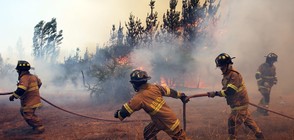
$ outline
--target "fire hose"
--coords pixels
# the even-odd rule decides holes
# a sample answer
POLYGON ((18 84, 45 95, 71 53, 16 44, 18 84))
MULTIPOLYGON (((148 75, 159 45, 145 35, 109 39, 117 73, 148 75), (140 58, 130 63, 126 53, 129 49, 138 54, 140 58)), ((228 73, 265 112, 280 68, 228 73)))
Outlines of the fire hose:
MULTIPOLYGON (((97 121, 114 122, 121 122, 119 121, 107 119, 105 119, 94 117, 92 117, 84 115, 70 111, 67 110, 57 106, 56 105, 41 97, 41 99, 50 105, 58 109, 68 113, 71 114, 82 117, 90 119, 99 120, 97 121)), ((287 115, 282 114, 272 110, 265 108, 249 102, 249 104, 255 107, 263 109, 278 115, 294 120, 294 118, 287 115)), ((183 125, 185 131, 186 129, 186 103, 183 103, 183 125)), ((189 96, 188 95, 189 100, 191 98, 204 97, 208 96, 207 92, 202 94, 197 94, 189 96)), ((149 120, 127 120, 125 121, 122 122, 136 122, 151 121, 149 120)), ((13 93, 14 92, 8 92, 4 93, 0 93, 0 95, 9 95, 13 93)))
MULTIPOLYGON (((272 110, 265 108, 255 104, 249 102, 250 105, 255 107, 260 108, 264 110, 266 110, 275 114, 288 118, 294 120, 294 118, 287 115, 282 114, 272 110)), ((185 131, 186 129, 186 103, 183 103, 183 125, 185 131)), ((201 94, 197 94, 189 96, 188 95, 188 99, 192 98, 203 97, 207 97, 208 95, 207 93, 203 93, 201 94)))
MULTIPOLYGON (((68 113, 74 115, 86 118, 100 121, 109 122, 113 122, 120 123, 121 121, 106 119, 98 118, 96 117, 92 117, 84 115, 70 111, 67 110, 57 106, 54 104, 50 102, 42 97, 41 98, 41 99, 50 105, 58 109, 68 113)), ((151 121, 149 120, 127 120, 125 121, 122 122, 138 122, 151 121)), ((0 93, 0 95, 9 95, 14 93, 12 92, 9 92, 5 93, 0 93)))

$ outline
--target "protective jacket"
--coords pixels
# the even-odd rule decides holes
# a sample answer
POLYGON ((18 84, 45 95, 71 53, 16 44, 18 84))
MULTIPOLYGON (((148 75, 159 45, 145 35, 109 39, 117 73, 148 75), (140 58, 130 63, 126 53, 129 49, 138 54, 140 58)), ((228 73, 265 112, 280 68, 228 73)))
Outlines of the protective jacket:
POLYGON ((264 63, 260 65, 256 73, 256 77, 259 89, 267 89, 269 90, 275 83, 276 85, 277 80, 276 75, 276 67, 273 65, 271 65, 267 63, 264 63), (266 83, 268 84, 265 84, 266 83))
POLYGON ((223 76, 222 83, 223 87, 221 91, 220 90, 221 96, 226 97, 227 103, 232 109, 233 110, 237 110, 245 108, 249 107, 248 106, 249 101, 247 91, 242 77, 240 73, 233 69, 228 70, 228 72, 224 73, 223 76))
POLYGON ((41 100, 39 90, 42 84, 41 80, 35 75, 29 73, 29 71, 25 71, 20 74, 18 80, 19 78, 19 82, 17 84, 17 89, 13 94, 15 97, 20 99, 21 101, 21 105, 22 109, 31 108, 36 108, 41 106, 41 100))
POLYGON ((147 83, 141 86, 140 85, 139 91, 135 94, 131 100, 123 105, 121 111, 120 109, 119 116, 120 120, 123 120, 126 116, 130 116, 134 111, 137 111, 143 108, 145 112, 149 114, 152 120, 158 129, 170 131, 174 131, 176 127, 178 127, 180 123, 179 119, 175 115, 170 108, 166 103, 163 98, 163 96, 167 96, 175 98, 180 98, 180 93, 168 87, 166 87, 158 85, 147 83))

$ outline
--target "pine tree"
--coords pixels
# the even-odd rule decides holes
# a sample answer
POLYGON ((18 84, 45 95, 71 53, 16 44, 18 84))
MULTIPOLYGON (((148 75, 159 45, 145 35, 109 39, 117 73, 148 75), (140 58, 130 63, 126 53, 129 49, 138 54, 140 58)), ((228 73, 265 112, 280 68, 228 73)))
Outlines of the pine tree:
POLYGON ((146 22, 145 35, 143 39, 144 44, 148 45, 146 46, 151 46, 153 41, 154 36, 158 28, 159 24, 157 19, 158 17, 158 13, 156 12, 154 12, 155 5, 155 1, 153 0, 151 0, 149 4, 150 8, 150 13, 151 14, 147 13, 146 22))
POLYGON ((87 47, 86 50, 84 54, 84 59, 83 57, 84 62, 89 62, 90 60, 90 55, 87 47))
POLYGON ((206 16, 206 7, 207 2, 205 2, 201 7, 200 2, 200 0, 192 0, 186 1, 188 0, 183 0, 183 7, 182 22, 184 30, 183 33, 183 37, 188 47, 195 46, 197 46, 193 43, 202 36, 200 35, 203 35, 203 26, 201 26, 202 23, 206 16))
POLYGON ((163 15, 163 24, 162 28, 166 30, 168 34, 169 33, 177 36, 181 35, 180 34, 179 30, 178 32, 180 25, 181 27, 180 18, 180 12, 178 11, 176 11, 176 7, 178 2, 177 0, 170 0, 170 10, 167 10, 167 13, 163 15))
POLYGON ((59 55, 60 48, 61 42, 63 39, 62 30, 61 30, 57 32, 57 25, 56 18, 51 18, 53 19, 49 22, 41 21, 34 27, 33 47, 33 56, 38 60, 43 60, 49 62, 55 63, 56 62, 59 55))
POLYGON ((124 41, 123 43, 124 40, 124 37, 123 28, 120 22, 119 25, 117 33, 117 44, 119 45, 123 45, 124 41))
POLYGON ((144 32, 144 27, 142 26, 142 22, 137 18, 136 20, 134 15, 130 14, 129 20, 126 24, 127 31, 126 35, 126 39, 128 46, 132 49, 137 45, 139 44, 142 39, 142 36, 144 32))

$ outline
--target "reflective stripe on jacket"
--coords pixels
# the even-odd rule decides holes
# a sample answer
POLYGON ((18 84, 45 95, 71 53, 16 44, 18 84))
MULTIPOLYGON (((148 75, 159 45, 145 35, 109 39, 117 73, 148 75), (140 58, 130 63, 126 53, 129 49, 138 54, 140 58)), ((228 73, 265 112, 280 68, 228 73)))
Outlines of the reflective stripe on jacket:
POLYGON ((18 82, 17 87, 22 89, 26 91, 25 92, 22 96, 19 97, 21 101, 21 104, 22 108, 34 108, 39 107, 43 104, 41 104, 41 100, 39 91, 39 87, 42 83, 40 79, 36 76, 28 72, 20 75, 19 80, 19 84, 18 82))
POLYGON ((273 65, 271 65, 267 63, 264 63, 260 65, 256 73, 260 75, 260 77, 261 78, 257 79, 257 81, 259 89, 263 88, 269 90, 273 85, 276 80, 277 80, 276 75, 276 67, 273 65), (267 85, 263 84, 266 82, 269 84, 267 85))
POLYGON ((165 87, 157 85, 147 83, 147 84, 141 86, 139 92, 133 96, 133 97, 129 102, 124 104, 123 107, 127 110, 130 115, 134 112, 139 110, 142 109, 151 116, 152 121, 156 124, 158 128, 164 130, 168 129, 172 131, 180 124, 180 122, 177 118, 175 114, 166 103, 163 98, 163 96, 167 96, 175 98, 180 98, 180 93, 168 87, 165 87))
POLYGON ((243 79, 240 73, 233 69, 227 73, 223 75, 222 83, 223 87, 221 91, 221 94, 229 87, 235 90, 236 91, 233 95, 229 95, 225 96, 227 101, 227 104, 230 105, 231 108, 233 108, 241 106, 247 105, 249 101, 247 92, 246 87, 244 83, 243 79))

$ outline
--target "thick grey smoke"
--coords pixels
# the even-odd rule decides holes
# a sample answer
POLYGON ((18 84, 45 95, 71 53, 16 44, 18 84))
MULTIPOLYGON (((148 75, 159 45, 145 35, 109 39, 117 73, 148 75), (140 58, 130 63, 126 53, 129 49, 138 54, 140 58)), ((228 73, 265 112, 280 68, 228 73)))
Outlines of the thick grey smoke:
POLYGON ((256 1, 252 0, 242 0, 234 1, 230 0, 221 5, 223 9, 228 9, 228 15, 223 15, 225 24, 225 32, 220 40, 218 44, 219 52, 226 52, 235 57, 235 67, 242 73, 244 78, 246 81, 248 89, 256 88, 256 81, 254 78, 255 73, 259 65, 266 61, 264 56, 271 52, 278 54, 278 62, 275 64, 277 68, 278 85, 275 88, 279 89, 279 92, 285 92, 292 91, 293 89, 294 75, 291 69, 294 67, 294 63, 291 62, 294 58, 292 54, 294 50, 293 46, 294 42, 293 38, 294 34, 294 15, 294 8, 293 10, 294 0, 288 0, 277 1, 269 0, 260 0, 256 1))
MULTIPOLYGON (((193 51, 193 56, 195 64, 189 64, 186 69, 190 72, 194 70, 195 72, 192 76, 204 82, 209 89, 220 90, 221 85, 220 81, 222 76, 220 70, 215 68, 214 58, 221 53, 225 52, 233 57, 234 66, 242 75, 250 92, 257 93, 257 87, 255 77, 256 71, 259 65, 265 62, 265 56, 272 51, 278 55, 278 62, 275 64, 277 68, 278 85, 273 88, 279 89, 278 92, 288 92, 293 90, 294 74, 291 69, 294 68, 294 63, 290 61, 294 60, 293 49, 294 42, 293 38, 294 34, 294 15, 294 8, 293 10, 294 1, 290 0, 274 1, 270 0, 261 0, 257 1, 253 0, 240 0, 236 1, 230 0, 222 1, 220 13, 221 17, 217 28, 216 35, 217 42, 215 47, 211 48, 204 46, 193 51)), ((151 62, 154 58, 156 53, 160 53, 164 57, 168 57, 168 55, 175 55, 176 58, 177 53, 164 53, 169 51, 162 48, 158 50, 156 47, 152 49, 136 50, 133 55, 133 61, 135 66, 142 66, 144 70, 150 71, 152 76, 155 72, 151 71, 152 67, 151 62)), ((184 73, 178 73, 178 75, 184 75, 184 73)))
MULTIPOLYGON (((24 58, 23 60, 27 60, 31 65, 33 67, 30 71, 30 73, 37 75, 41 80, 43 84, 40 90, 41 96, 50 101, 58 104, 73 103, 77 101, 83 102, 89 100, 89 93, 83 86, 82 75, 77 75, 77 79, 75 79, 75 84, 69 79, 64 79, 62 78, 58 79, 58 77, 65 77, 66 73, 60 65, 52 64, 44 62, 40 62, 24 58)), ((16 90, 17 86, 18 75, 15 69, 14 69, 17 63, 17 59, 14 64, 8 64, 11 66, 8 70, 7 74, 0 79, 1 84, 0 87, 0 92, 12 92, 16 90)), ((8 102, 8 96, 0 96, 0 100, 8 102)))
MULTIPOLYGON (((215 90, 219 90, 221 86, 220 81, 222 76, 220 70, 215 67, 214 59, 220 53, 225 52, 232 56, 237 57, 233 61, 236 69, 242 73, 249 91, 256 93, 257 89, 256 81, 254 77, 256 71, 259 65, 265 61, 265 57, 268 53, 273 52, 279 56, 276 65, 277 69, 278 85, 274 87, 280 92, 286 93, 293 90, 294 76, 291 68, 294 68, 293 57, 294 47, 293 49, 294 42, 293 38, 294 34, 294 15, 293 0, 283 0, 279 1, 267 0, 223 0, 221 4, 221 10, 219 11, 221 16, 216 34, 217 42, 215 47, 209 48, 205 46, 193 51, 192 56, 194 63, 189 62, 185 66, 184 71, 180 70, 176 75, 180 77, 188 78, 192 79, 193 84, 197 85, 200 81, 204 83, 205 87, 215 90), (188 73, 190 75, 184 75, 188 73)), ((83 94, 73 94, 73 90, 77 91, 75 88, 82 89, 82 79, 81 74, 77 80, 79 86, 75 86, 69 81, 62 81, 66 85, 59 87, 51 82, 54 77, 59 75, 61 76, 66 73, 60 68, 40 63, 36 63, 29 58, 23 58, 30 61, 36 69, 30 72, 37 74, 42 80, 44 84, 40 91, 44 93, 43 95, 48 97, 57 95, 60 99, 61 95, 65 95, 63 101, 67 101, 73 99, 70 97, 76 97, 80 98, 83 94)), ((174 48, 172 49, 166 44, 156 44, 152 49, 138 49, 133 52, 132 57, 133 65, 138 68, 140 67, 149 72, 153 80, 158 71, 152 71, 154 66, 152 64, 158 56, 166 57, 175 56, 177 59, 181 57, 174 48)), ((6 91, 15 90, 17 77, 16 72, 12 70, 11 75, 0 79, 1 84, 0 89, 6 91)), ((18 58, 10 58, 10 63, 15 66, 18 58)), ((187 63, 175 59, 173 63, 187 63)), ((7 54, 3 56, 5 61, 7 54)), ((87 91, 83 92, 88 96, 87 91)), ((165 71, 159 72, 164 73, 165 71)))

